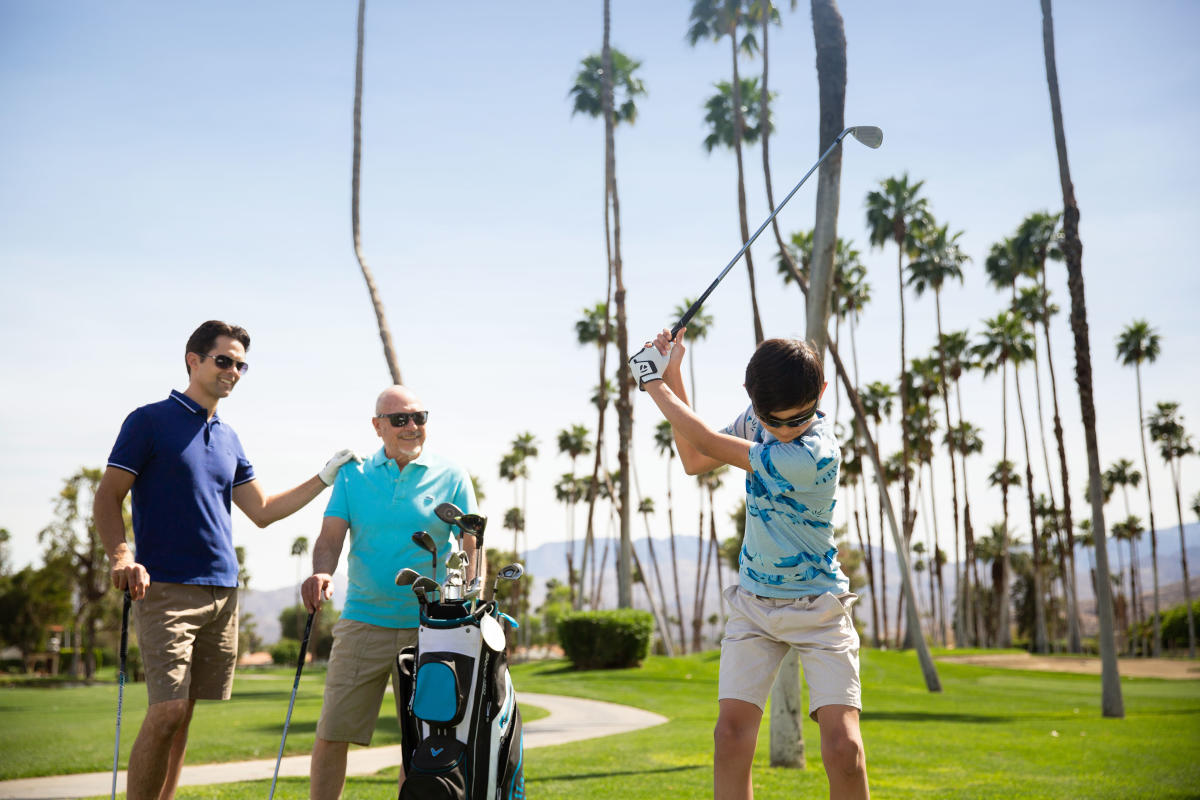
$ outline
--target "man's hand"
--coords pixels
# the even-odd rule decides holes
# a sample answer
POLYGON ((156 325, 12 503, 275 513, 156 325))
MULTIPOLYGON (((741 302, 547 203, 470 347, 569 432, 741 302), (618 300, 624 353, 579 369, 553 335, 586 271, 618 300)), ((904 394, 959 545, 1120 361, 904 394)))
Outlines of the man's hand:
POLYGON ((111 579, 114 587, 119 590, 128 591, 133 600, 139 600, 143 598, 150 583, 150 578, 148 572, 143 565, 135 562, 131 556, 127 555, 114 563, 111 572, 111 579))
POLYGON ((352 460, 359 464, 363 460, 350 449, 343 449, 333 455, 319 472, 318 476, 325 486, 331 486, 335 479, 340 468, 346 463, 352 460))
POLYGON ((638 382, 640 389, 645 390, 646 384, 655 381, 661 380, 669 362, 669 356, 659 351, 652 342, 647 341, 643 349, 629 359, 629 363, 638 382))
POLYGON ((301 597, 307 611, 314 613, 320 608, 325 600, 332 599, 334 587, 331 574, 317 573, 305 580, 301 588, 301 597))

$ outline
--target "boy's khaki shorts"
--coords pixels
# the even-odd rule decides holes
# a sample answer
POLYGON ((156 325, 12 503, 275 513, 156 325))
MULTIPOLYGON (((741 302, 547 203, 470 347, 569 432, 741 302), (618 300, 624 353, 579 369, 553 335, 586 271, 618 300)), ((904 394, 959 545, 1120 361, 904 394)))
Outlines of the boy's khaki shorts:
POLYGON ((798 651, 809 690, 809 714, 815 721, 815 712, 825 705, 840 704, 862 709, 858 657, 860 641, 848 611, 858 595, 848 593, 837 596, 830 593, 793 600, 760 597, 736 585, 725 588, 724 596, 730 610, 721 649, 719 677, 719 699, 736 699, 751 703, 763 709, 782 660, 791 646, 798 651))
POLYGON ((179 699, 225 700, 230 698, 238 648, 238 590, 230 587, 152 582, 144 598, 133 604, 133 613, 141 657, 143 662, 150 704, 179 699))
POLYGON ((400 713, 398 684, 397 657, 402 648, 417 644, 417 628, 387 628, 347 619, 340 619, 333 628, 334 641, 329 661, 322 708, 316 734, 324 740, 369 745, 380 711, 389 676, 391 676, 398 717, 400 713))

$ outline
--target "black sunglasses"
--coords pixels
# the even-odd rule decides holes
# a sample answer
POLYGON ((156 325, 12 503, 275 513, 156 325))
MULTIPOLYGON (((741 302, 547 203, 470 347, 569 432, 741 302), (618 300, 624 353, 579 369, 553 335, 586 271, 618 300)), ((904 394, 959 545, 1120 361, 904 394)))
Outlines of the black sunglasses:
POLYGON ((248 363, 243 361, 237 361, 230 357, 225 355, 217 355, 196 353, 201 360, 211 357, 219 370, 227 370, 234 366, 240 375, 244 375, 249 369, 248 363))
POLYGON ((378 414, 377 418, 388 420, 392 427, 401 428, 406 427, 410 419, 419 427, 425 425, 427 421, 429 413, 428 411, 419 411, 417 412, 402 412, 386 414, 378 414))
POLYGON ((771 416, 756 412, 756 414, 763 423, 770 427, 785 427, 794 428, 803 425, 815 417, 819 409, 815 406, 810 411, 793 418, 785 420, 778 419, 771 416))

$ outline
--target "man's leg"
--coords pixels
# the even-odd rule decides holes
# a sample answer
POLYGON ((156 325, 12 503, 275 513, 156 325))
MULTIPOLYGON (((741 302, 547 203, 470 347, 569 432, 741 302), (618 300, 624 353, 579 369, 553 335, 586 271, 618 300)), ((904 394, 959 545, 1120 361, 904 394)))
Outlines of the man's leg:
POLYGON ((186 751, 188 732, 196 701, 193 699, 189 699, 186 716, 173 737, 170 749, 164 783, 158 800, 173 800, 178 784, 186 751))
POLYGON ((344 784, 347 760, 348 742, 331 741, 318 737, 315 740, 311 758, 310 781, 310 800, 336 800, 340 797, 344 784))
MULTIPOLYGON (((187 722, 190 718, 193 700, 179 699, 155 703, 149 706, 130 755, 127 786, 127 800, 159 800, 169 769, 177 736, 182 729, 185 744, 187 722)), ((174 781, 179 780, 177 767, 174 781)), ((182 762, 182 749, 178 761, 182 762)))
POLYGON ((735 699, 720 699, 719 704, 719 715, 714 734, 715 745, 714 758, 714 800, 751 800, 753 793, 751 778, 752 764, 763 710, 752 703, 735 699))
POLYGON ((826 705, 815 711, 820 730, 822 760, 828 777, 831 798, 853 800, 868 800, 869 791, 864 748, 860 730, 858 709, 845 705, 826 705))

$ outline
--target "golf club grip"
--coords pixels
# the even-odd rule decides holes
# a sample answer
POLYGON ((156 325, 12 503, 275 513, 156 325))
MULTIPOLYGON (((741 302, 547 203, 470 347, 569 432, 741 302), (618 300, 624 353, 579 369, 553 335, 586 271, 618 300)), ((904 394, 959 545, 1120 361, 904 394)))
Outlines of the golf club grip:
POLYGON ((122 625, 120 645, 120 662, 121 673, 124 674, 126 668, 126 664, 128 644, 128 625, 132 599, 129 591, 125 591, 123 602, 122 625))
POLYGON ((305 630, 299 653, 298 665, 296 677, 297 686, 306 656, 309 640, 314 619, 316 612, 310 612, 307 619, 305 630))

